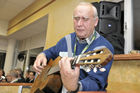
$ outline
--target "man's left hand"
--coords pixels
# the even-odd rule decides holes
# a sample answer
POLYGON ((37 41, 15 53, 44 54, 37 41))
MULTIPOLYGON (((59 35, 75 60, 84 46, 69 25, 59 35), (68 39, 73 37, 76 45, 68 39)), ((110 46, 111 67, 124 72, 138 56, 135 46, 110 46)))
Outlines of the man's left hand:
POLYGON ((80 71, 80 66, 78 65, 77 64, 73 70, 71 67, 71 63, 70 63, 73 59, 74 58, 64 57, 59 61, 60 72, 62 81, 65 88, 69 91, 75 91, 76 90, 78 86, 78 82, 80 71))

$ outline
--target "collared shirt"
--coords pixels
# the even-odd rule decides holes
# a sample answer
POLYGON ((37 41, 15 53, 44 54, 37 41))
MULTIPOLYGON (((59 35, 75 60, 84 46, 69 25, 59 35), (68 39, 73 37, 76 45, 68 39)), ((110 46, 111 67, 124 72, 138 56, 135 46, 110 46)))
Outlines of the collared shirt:
POLYGON ((83 40, 81 40, 77 37, 76 36, 77 41, 81 44, 83 44, 87 43, 89 45, 91 43, 93 35, 94 35, 95 31, 94 30, 93 34, 92 34, 87 38, 83 40))

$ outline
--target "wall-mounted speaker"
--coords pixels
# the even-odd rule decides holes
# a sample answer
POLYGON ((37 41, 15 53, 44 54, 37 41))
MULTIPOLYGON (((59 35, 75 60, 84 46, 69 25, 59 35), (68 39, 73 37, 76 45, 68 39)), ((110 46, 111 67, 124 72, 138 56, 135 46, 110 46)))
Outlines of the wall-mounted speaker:
POLYGON ((18 57, 18 59, 21 63, 25 58, 25 54, 23 53, 19 53, 17 59, 18 57))

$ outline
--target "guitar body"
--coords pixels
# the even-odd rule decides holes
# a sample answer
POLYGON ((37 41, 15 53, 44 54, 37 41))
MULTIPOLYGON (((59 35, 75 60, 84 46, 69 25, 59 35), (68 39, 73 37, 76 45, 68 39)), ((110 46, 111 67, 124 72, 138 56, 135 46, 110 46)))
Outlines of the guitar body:
POLYGON ((62 83, 61 78, 59 72, 56 72, 52 74, 48 75, 49 72, 51 68, 57 65, 58 65, 58 63, 61 58, 59 56, 58 58, 53 61, 54 60, 50 60, 49 63, 50 64, 46 64, 48 65, 43 69, 41 74, 37 76, 37 77, 34 82, 32 86, 31 91, 30 93, 60 93, 62 87, 62 83))

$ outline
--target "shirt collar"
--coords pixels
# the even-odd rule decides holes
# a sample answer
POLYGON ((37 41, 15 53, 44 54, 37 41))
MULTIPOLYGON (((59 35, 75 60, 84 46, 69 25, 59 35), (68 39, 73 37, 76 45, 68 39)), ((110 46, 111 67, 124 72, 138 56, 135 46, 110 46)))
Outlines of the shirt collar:
POLYGON ((95 31, 94 30, 93 34, 92 34, 87 38, 83 40, 81 40, 76 36, 77 41, 81 44, 86 44, 87 43, 89 45, 91 43, 93 35, 94 35, 95 31))

